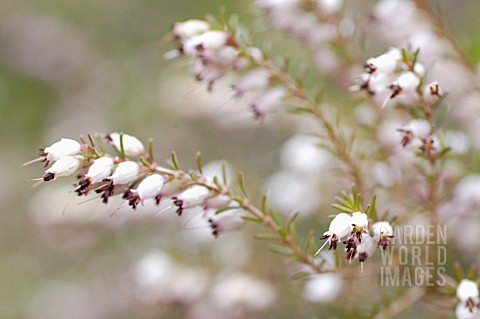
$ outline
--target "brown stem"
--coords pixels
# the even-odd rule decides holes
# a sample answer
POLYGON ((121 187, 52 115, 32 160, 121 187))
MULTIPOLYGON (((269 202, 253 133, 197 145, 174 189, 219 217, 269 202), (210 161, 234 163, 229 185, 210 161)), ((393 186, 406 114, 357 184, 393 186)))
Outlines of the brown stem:
POLYGON ((273 220, 273 219, 260 209, 250 204, 248 200, 242 200, 241 207, 252 214, 254 216, 262 220, 263 224, 268 227, 277 235, 281 238, 282 242, 286 245, 291 249, 293 254, 302 262, 310 267, 317 272, 323 272, 320 265, 316 264, 314 260, 306 253, 303 250, 297 243, 291 235, 287 234, 286 236, 282 235, 282 228, 277 225, 273 220))

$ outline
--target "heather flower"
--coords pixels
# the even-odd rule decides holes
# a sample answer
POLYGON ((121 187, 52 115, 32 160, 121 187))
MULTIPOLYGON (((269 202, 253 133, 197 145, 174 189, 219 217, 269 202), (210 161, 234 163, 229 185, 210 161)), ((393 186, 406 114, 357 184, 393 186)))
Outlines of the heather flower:
POLYGON ((196 19, 193 19, 182 22, 175 22, 173 29, 173 35, 178 38, 185 39, 198 35, 207 31, 210 29, 209 23, 205 21, 196 19))
POLYGON ((184 209, 190 208, 201 205, 205 202, 210 194, 210 191, 206 187, 199 185, 193 185, 182 192, 177 196, 172 198, 175 206, 177 206, 177 215, 181 215, 184 209))
POLYGON ((114 160, 109 157, 102 157, 95 160, 84 177, 80 180, 79 185, 75 191, 80 195, 88 193, 88 186, 101 182, 106 178, 111 175, 112 170, 114 165, 114 160))
POLYGON ((214 215, 208 219, 208 221, 212 230, 212 234, 216 237, 223 233, 231 231, 235 231, 241 229, 245 225, 247 221, 242 217, 242 213, 240 209, 233 209, 214 215))
POLYGON ((48 169, 45 172, 43 179, 45 181, 55 180, 60 177, 68 177, 74 175, 79 169, 81 165, 82 161, 81 162, 82 157, 78 156, 62 156, 48 169))
POLYGON ((377 241, 377 245, 382 248, 385 249, 389 246, 390 240, 393 236, 393 229, 389 222, 387 221, 381 221, 374 223, 372 226, 373 235, 374 237, 377 241))
POLYGON ((459 305, 464 305, 462 306, 467 307, 470 313, 478 313, 479 293, 478 284, 475 282, 467 279, 463 279, 457 286, 456 295, 460 302, 459 305))
POLYGON ((139 204, 137 203, 142 203, 148 199, 155 198, 157 205, 160 201, 160 197, 159 195, 164 183, 164 176, 157 174, 153 174, 148 176, 143 180, 140 183, 136 189, 132 189, 125 193, 124 198, 128 200, 130 206, 134 208, 139 204))
POLYGON ((139 139, 133 136, 126 134, 122 134, 115 132, 107 135, 107 139, 120 153, 122 149, 121 138, 123 142, 123 148, 125 156, 139 156, 145 153, 144 145, 142 143, 139 139))
MULTIPOLYGON (((345 213, 339 213, 331 222, 328 230, 319 239, 327 239, 327 242, 325 242, 330 244, 329 250, 333 248, 335 250, 339 241, 350 233, 352 226, 351 219, 352 219, 350 215, 345 213)), ((314 254, 317 255, 323 247, 323 246, 314 254)))
POLYGON ((254 114, 256 118, 262 118, 266 115, 277 111, 281 109, 285 104, 284 98, 287 96, 288 92, 285 88, 277 87, 271 89, 259 97, 255 101, 252 105, 252 109, 254 114))
POLYGON ((103 180, 106 184, 96 190, 97 193, 103 193, 101 197, 102 197, 104 203, 108 203, 108 198, 116 192, 115 185, 122 185, 127 186, 131 184, 138 178, 139 172, 139 164, 132 161, 126 161, 118 164, 113 174, 107 178, 103 180))
POLYGON ((77 141, 70 139, 66 138, 62 138, 61 140, 55 143, 50 146, 40 150, 41 161, 44 162, 46 167, 50 162, 54 162, 58 160, 64 156, 71 156, 78 155, 81 150, 81 145, 77 141))

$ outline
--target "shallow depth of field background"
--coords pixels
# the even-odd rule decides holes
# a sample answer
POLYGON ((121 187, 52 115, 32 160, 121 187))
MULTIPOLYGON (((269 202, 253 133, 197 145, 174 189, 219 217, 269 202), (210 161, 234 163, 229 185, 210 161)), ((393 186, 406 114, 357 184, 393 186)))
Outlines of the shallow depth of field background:
MULTIPOLYGON (((206 287, 203 295, 208 296, 211 287, 229 273, 242 272, 265 281, 276 291, 275 304, 252 318, 334 318, 349 317, 352 309, 366 307, 360 286, 371 294, 369 301, 388 297, 389 291, 369 290, 369 285, 377 286, 376 277, 344 281, 342 292, 335 302, 324 304, 309 304, 301 300, 302 282, 289 279, 293 271, 284 258, 267 251, 263 242, 255 241, 252 236, 261 230, 257 225, 248 225, 246 230, 213 240, 204 226, 196 226, 191 214, 179 219, 171 214, 154 215, 160 210, 151 206, 136 211, 122 210, 110 217, 120 205, 118 201, 105 206, 94 201, 79 205, 71 193, 73 180, 45 184, 33 189, 24 180, 41 176, 43 172, 41 164, 23 168, 19 165, 37 156, 37 150, 63 137, 77 138, 88 132, 122 131, 136 136, 146 142, 150 136, 155 140, 156 161, 162 162, 176 149, 184 168, 194 167, 196 151, 201 150, 206 163, 219 159, 227 159, 234 169, 245 170, 251 194, 264 191, 268 177, 281 169, 281 146, 297 129, 299 122, 282 115, 263 124, 255 121, 243 101, 232 101, 227 78, 210 94, 190 76, 188 67, 177 61, 164 61, 162 54, 173 47, 162 39, 174 22, 194 18, 203 18, 209 13, 217 15, 223 5, 229 13, 237 13, 240 21, 264 34, 269 29, 260 11, 249 1, 125 0, 7 0, 0 3, 0 198, 1 213, 0 234, 0 318, 181 318, 193 315, 187 301, 144 308, 134 282, 136 262, 149 252, 163 249, 177 264, 198 270, 206 287)), ((474 60, 480 59, 480 41, 479 2, 464 1, 437 1, 448 8, 447 20, 461 45, 474 60)), ((297 203, 312 201, 316 205, 305 209, 316 212, 302 219, 300 227, 303 231, 317 225, 316 237, 325 226, 331 199, 349 183, 333 181, 312 190, 308 196, 302 191, 297 203)), ((308 57, 303 46, 294 41, 285 48, 277 42, 283 38, 276 35, 259 35, 266 45, 282 47, 278 52, 287 53, 297 62, 308 57)), ((421 304, 402 316, 410 319, 412 312, 427 311, 421 304)), ((373 2, 361 0, 359 12, 373 2)), ((326 79, 313 75, 311 79, 324 83, 326 79)))

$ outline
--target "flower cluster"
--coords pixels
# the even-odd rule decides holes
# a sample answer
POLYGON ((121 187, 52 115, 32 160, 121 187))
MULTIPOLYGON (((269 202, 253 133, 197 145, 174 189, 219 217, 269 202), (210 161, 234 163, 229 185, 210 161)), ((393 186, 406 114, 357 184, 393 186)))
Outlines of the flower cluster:
POLYGON ((176 166, 169 168, 160 166, 152 160, 151 156, 146 153, 143 143, 135 137, 127 134, 111 133, 102 137, 97 135, 96 139, 89 135, 90 145, 82 139, 82 144, 70 139, 63 139, 46 148, 41 150, 41 158, 34 161, 44 161, 54 164, 46 170, 42 180, 46 182, 63 177, 76 176, 79 180, 74 192, 81 196, 86 196, 92 191, 100 195, 105 204, 111 196, 121 195, 127 204, 134 209, 145 201, 152 200, 158 205, 163 198, 171 198, 172 203, 171 207, 176 207, 177 214, 181 215, 185 209, 201 207, 203 211, 203 216, 210 225, 214 236, 241 228, 245 223, 242 210, 224 185, 219 182, 217 177, 198 176, 196 172, 189 174, 182 171, 176 166), (111 155, 105 148, 105 143, 112 145, 118 155, 111 155))
MULTIPOLYGON (((390 244, 390 240, 393 236, 393 229, 388 221, 378 221, 371 226, 371 232, 369 229, 369 219, 366 213, 358 211, 351 214, 343 212, 336 215, 331 222, 328 230, 322 235, 320 239, 327 239, 324 245, 328 243, 330 249, 336 249, 339 243, 344 239, 345 249, 347 257, 350 261, 355 258, 362 263, 374 254, 377 247, 388 248, 390 244)), ((318 254, 323 246, 315 253, 318 254)))
POLYGON ((240 55, 237 42, 233 35, 228 31, 220 30, 214 30, 208 22, 201 20, 187 20, 189 21, 175 23, 172 33, 175 38, 178 42, 178 48, 167 53, 166 57, 174 57, 182 54, 190 57, 195 58, 193 72, 197 80, 206 82, 211 87, 220 78, 224 76, 232 69, 241 69, 248 65, 248 59, 240 55))
POLYGON ((194 77, 199 81, 206 82, 211 90, 216 81, 231 73, 237 72, 240 77, 232 86, 235 97, 242 97, 248 93, 255 93, 250 106, 256 118, 262 118, 267 114, 275 112, 283 108, 286 104, 286 99, 293 94, 285 86, 277 85, 283 82, 282 75, 277 72, 265 58, 262 50, 256 47, 241 45, 235 37, 233 31, 221 29, 214 29, 210 23, 202 20, 189 20, 175 23, 172 33, 177 43, 177 49, 166 53, 166 58, 171 58, 183 55, 194 59, 193 66, 194 77))
POLYGON ((409 105, 415 105, 422 102, 433 104, 442 96, 442 91, 437 82, 432 82, 424 85, 426 69, 423 64, 417 61, 419 51, 413 52, 409 52, 396 48, 392 48, 380 56, 367 59, 365 66, 365 73, 360 75, 360 84, 351 88, 354 90, 364 90, 369 94, 379 98, 383 103, 383 107, 391 100, 395 100, 398 104, 409 105))
POLYGON ((330 72, 336 69, 340 65, 338 56, 333 48, 341 46, 351 38, 355 31, 355 26, 349 18, 342 16, 343 0, 326 0, 310 1, 290 0, 286 1, 266 0, 257 0, 256 5, 267 13, 271 26, 276 29, 300 40, 310 47, 314 53, 314 61, 318 68, 326 72, 330 72))
POLYGON ((455 314, 458 319, 464 319, 479 318, 480 316, 478 307, 480 302, 479 297, 479 293, 478 284, 475 282, 467 279, 463 279, 458 285, 456 291, 456 295, 459 301, 456 308, 455 314))

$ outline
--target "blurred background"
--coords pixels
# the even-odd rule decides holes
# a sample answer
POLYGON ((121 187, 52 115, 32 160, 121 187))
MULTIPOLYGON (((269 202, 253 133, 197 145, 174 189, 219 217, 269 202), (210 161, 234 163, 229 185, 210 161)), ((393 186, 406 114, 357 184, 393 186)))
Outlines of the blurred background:
MULTIPOLYGON (((361 300, 349 281, 330 276, 318 277, 324 290, 305 297, 302 282, 290 280, 295 270, 282 257, 268 252, 264 244, 253 239, 259 228, 251 224, 241 233, 228 234, 215 241, 207 225, 197 220, 193 211, 181 220, 172 214, 157 214, 162 208, 147 205, 136 211, 119 208, 122 203, 113 201, 107 206, 93 201, 81 202, 71 194, 73 180, 44 184, 34 189, 25 180, 43 175, 41 164, 20 168, 20 164, 37 157, 37 150, 65 137, 76 139, 88 132, 124 131, 146 141, 153 137, 157 162, 163 162, 175 149, 184 168, 194 167, 196 151, 201 151, 212 172, 218 172, 220 159, 226 159, 234 170, 245 170, 252 195, 273 187, 274 201, 285 217, 297 208, 306 214, 299 226, 306 230, 313 224, 325 228, 329 205, 334 195, 348 186, 348 182, 334 177, 336 167, 329 154, 312 146, 312 141, 299 136, 289 139, 301 129, 313 125, 307 120, 280 116, 263 124, 254 121, 247 104, 232 99, 228 79, 208 93, 204 86, 195 82, 183 62, 165 61, 162 54, 173 47, 163 40, 174 22, 218 13, 222 5, 228 13, 236 13, 241 23, 261 31, 269 29, 259 10, 250 1, 140 0, 8 0, 0 2, 0 204, 2 215, 0 226, 0 318, 337 318, 370 313, 372 309, 361 300), (314 165, 316 172, 338 182, 325 185, 320 178, 311 179, 297 168, 314 165), (292 170, 304 177, 293 186, 285 181, 294 180, 292 170), (308 155, 308 159, 288 157, 297 152, 308 155)), ((479 4, 474 0, 450 2, 449 21, 461 44, 475 61, 480 57, 480 22, 473 14, 479 12, 479 4)), ((308 56, 303 46, 294 41, 288 52, 297 62, 308 56)), ((372 285, 370 277, 356 279, 355 287, 372 285)), ((388 302, 388 291, 372 295, 372 299, 388 302)), ((274 46, 279 36, 263 40, 274 46)), ((373 1, 362 1, 361 8, 371 6, 373 1)))

